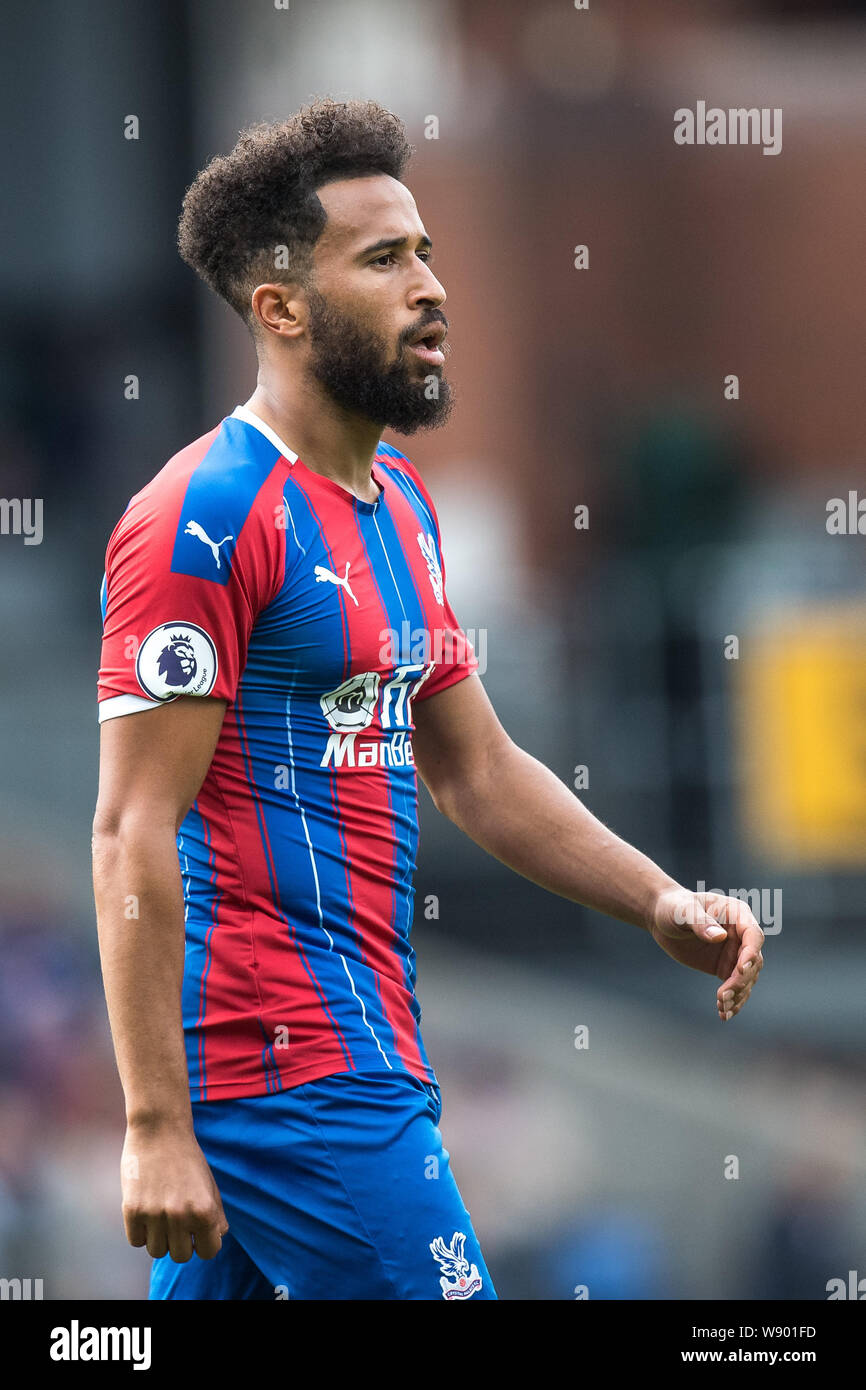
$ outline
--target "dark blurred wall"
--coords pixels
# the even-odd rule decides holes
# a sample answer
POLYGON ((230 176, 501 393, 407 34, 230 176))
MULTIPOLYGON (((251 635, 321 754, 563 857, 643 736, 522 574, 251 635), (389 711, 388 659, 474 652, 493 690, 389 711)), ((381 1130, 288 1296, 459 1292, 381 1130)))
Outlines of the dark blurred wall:
POLYGON ((103 0, 73 6, 52 0, 40 6, 18 5, 14 24, 4 12, 4 79, 0 87, 0 116, 5 134, 0 169, 5 190, 0 231, 0 492, 20 496, 25 476, 28 495, 43 495, 48 538, 68 541, 71 573, 90 614, 107 535, 130 496, 187 437, 195 420, 198 372, 192 279, 175 252, 174 228, 189 169, 190 120, 189 49, 184 6, 164 0, 144 5, 103 0), (139 377, 139 400, 125 399, 125 377, 139 377), (139 118, 138 139, 124 138, 129 116, 139 118))

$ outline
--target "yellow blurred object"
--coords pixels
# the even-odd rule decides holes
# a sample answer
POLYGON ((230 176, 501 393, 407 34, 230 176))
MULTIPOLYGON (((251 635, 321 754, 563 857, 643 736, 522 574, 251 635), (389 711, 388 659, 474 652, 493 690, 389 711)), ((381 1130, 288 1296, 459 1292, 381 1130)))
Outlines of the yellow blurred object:
POLYGON ((866 604, 859 600, 809 606, 770 617, 766 625, 749 633, 742 642, 736 667, 736 712, 743 816, 751 844, 766 856, 804 867, 858 866, 866 862, 866 604))

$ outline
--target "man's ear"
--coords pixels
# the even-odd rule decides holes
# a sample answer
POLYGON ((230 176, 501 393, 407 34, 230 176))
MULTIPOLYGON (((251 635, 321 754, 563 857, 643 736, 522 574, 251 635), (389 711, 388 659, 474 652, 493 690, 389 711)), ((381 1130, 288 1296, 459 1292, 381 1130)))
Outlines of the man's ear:
POLYGON ((258 285, 251 295, 251 307, 256 320, 265 334, 274 334, 284 339, 298 339, 305 332, 309 322, 309 307, 306 296, 301 286, 296 283, 285 284, 274 282, 258 285))

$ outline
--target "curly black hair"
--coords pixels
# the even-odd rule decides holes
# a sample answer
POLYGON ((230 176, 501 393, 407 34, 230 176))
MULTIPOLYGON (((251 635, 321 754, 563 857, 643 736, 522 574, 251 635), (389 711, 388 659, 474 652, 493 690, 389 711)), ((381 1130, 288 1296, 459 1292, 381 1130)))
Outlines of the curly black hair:
POLYGON ((215 157, 196 177, 186 193, 178 228, 179 255, 252 327, 254 319, 249 300, 256 285, 266 282, 305 282, 311 269, 313 249, 328 219, 315 190, 336 179, 382 172, 400 180, 412 151, 401 119, 374 101, 336 101, 324 97, 304 107, 285 121, 251 126, 243 131, 230 154, 215 157), (277 248, 286 247, 283 265, 277 267, 277 248))

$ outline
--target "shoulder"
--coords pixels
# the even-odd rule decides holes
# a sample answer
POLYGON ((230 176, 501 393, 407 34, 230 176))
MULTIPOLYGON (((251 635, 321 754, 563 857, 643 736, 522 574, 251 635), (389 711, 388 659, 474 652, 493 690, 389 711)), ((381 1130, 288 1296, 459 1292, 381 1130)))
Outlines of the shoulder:
POLYGON ((281 455, 262 435, 233 417, 226 417, 219 425, 178 451, 140 491, 133 496, 109 539, 107 559, 126 541, 170 554, 171 571, 226 583, 241 538, 279 539, 274 520, 281 493, 282 476, 276 466, 281 455))

